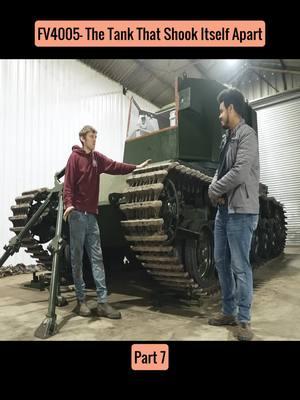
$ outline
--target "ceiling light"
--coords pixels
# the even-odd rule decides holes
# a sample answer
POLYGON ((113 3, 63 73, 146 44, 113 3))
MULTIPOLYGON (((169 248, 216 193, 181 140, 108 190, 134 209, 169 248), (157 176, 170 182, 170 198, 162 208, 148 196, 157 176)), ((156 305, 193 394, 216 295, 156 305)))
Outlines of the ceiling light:
POLYGON ((233 59, 230 59, 226 60, 226 63, 230 66, 235 66, 239 61, 240 60, 233 59))

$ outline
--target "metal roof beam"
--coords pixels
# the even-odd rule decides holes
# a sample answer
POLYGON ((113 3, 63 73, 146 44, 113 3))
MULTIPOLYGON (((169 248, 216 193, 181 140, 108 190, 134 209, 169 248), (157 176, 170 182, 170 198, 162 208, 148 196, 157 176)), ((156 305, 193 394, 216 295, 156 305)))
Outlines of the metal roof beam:
POLYGON ((230 83, 237 80, 240 80, 241 77, 249 71, 249 65, 247 64, 243 66, 241 70, 240 68, 227 82, 228 83, 230 83))
POLYGON ((278 93, 279 91, 276 87, 271 84, 269 80, 268 80, 258 72, 255 69, 251 68, 249 69, 252 69, 255 74, 264 81, 270 86, 278 93))
POLYGON ((275 68, 265 67, 261 66, 257 66, 252 64, 250 68, 258 70, 274 72, 278 73, 282 73, 287 74, 285 73, 296 74, 300 74, 300 68, 299 70, 297 69, 295 70, 294 68, 293 70, 288 68, 287 69, 275 68))
POLYGON ((189 61, 191 61, 193 66, 199 71, 204 78, 209 79, 210 79, 210 77, 208 71, 201 65, 199 65, 200 61, 196 62, 198 63, 193 63, 193 60, 190 59, 189 61))
MULTIPOLYGON (((282 77, 284 88, 284 90, 287 90, 287 83, 285 74, 282 71, 282 77)), ((279 60, 283 69, 286 70, 286 66, 283 60, 281 59, 279 60)))
POLYGON ((161 77, 157 74, 152 71, 148 66, 146 66, 144 62, 140 60, 134 59, 133 60, 136 64, 140 66, 156 79, 170 88, 174 89, 174 86, 172 85, 167 81, 161 77))

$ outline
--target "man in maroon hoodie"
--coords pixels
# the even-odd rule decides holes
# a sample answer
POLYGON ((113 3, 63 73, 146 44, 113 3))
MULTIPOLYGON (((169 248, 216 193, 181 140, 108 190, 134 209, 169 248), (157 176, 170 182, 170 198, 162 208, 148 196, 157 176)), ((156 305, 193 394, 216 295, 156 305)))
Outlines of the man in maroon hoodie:
POLYGON ((70 246, 72 270, 76 294, 78 302, 78 313, 82 316, 90 316, 91 312, 86 302, 85 295, 85 283, 83 279, 82 266, 83 251, 85 246, 91 264, 93 276, 95 282, 98 302, 97 307, 97 315, 117 319, 122 318, 120 313, 107 303, 107 292, 104 267, 100 239, 100 234, 97 220, 100 177, 100 173, 106 173, 114 175, 125 175, 137 168, 141 168, 147 165, 151 160, 148 160, 139 165, 120 163, 112 160, 97 151, 94 151, 97 137, 97 132, 92 126, 84 126, 78 135, 83 147, 75 146, 72 147, 72 153, 69 157, 65 172, 64 187, 64 204, 65 208, 64 217, 69 222, 70 236, 70 246))

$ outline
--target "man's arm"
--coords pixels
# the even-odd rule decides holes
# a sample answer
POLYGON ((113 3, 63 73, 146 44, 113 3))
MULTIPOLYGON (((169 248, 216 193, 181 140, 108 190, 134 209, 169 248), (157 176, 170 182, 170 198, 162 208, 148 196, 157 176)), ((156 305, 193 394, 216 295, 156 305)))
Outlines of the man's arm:
POLYGON ((146 166, 152 161, 152 159, 148 159, 143 162, 143 163, 136 165, 136 169, 144 168, 146 166))
POLYGON ((64 202, 64 206, 65 210, 64 215, 65 221, 67 218, 69 213, 74 209, 73 202, 73 197, 75 185, 75 160, 73 156, 71 155, 69 159, 65 170, 64 187, 63 192, 64 202))
POLYGON ((213 184, 217 181, 218 173, 218 169, 217 169, 213 178, 212 182, 209 187, 208 190, 208 195, 212 204, 212 205, 216 207, 219 204, 225 204, 225 199, 222 197, 214 196, 214 194, 210 189, 213 184))
POLYGON ((101 172, 113 175, 125 175, 131 172, 137 168, 141 168, 147 165, 151 160, 147 160, 141 164, 138 165, 125 163, 118 162, 111 159, 102 154, 101 155, 101 167, 99 172, 101 173, 101 172))
POLYGON ((244 134, 239 143, 235 162, 231 169, 220 179, 211 184, 209 188, 209 197, 217 198, 228 192, 232 190, 245 181, 250 171, 253 161, 257 154, 258 150, 258 143, 257 136, 253 130, 249 130, 248 132, 244 134))

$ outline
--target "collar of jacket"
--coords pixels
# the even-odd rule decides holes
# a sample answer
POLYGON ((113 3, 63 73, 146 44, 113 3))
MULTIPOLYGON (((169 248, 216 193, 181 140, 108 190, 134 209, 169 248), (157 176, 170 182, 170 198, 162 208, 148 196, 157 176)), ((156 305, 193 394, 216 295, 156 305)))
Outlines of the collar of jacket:
POLYGON ((242 117, 240 121, 233 129, 227 129, 225 133, 223 134, 220 146, 220 151, 222 151, 222 150, 226 144, 226 143, 229 138, 230 137, 235 136, 235 135, 237 131, 241 126, 245 124, 245 121, 242 117))
POLYGON ((245 121, 242 117, 240 121, 233 129, 228 129, 226 135, 227 138, 228 136, 228 135, 232 136, 236 136, 235 135, 237 131, 241 126, 245 124, 245 121))

